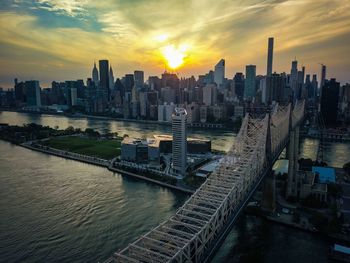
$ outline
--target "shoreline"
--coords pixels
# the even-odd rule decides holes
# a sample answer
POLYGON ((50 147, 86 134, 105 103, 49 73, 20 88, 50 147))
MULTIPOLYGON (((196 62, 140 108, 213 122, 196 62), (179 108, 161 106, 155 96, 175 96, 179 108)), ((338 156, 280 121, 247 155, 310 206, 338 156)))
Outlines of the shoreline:
MULTIPOLYGON (((20 110, 14 109, 4 109, 0 108, 0 113, 1 111, 8 112, 14 112, 30 114, 46 115, 57 116, 63 116, 68 118, 77 119, 81 118, 101 120, 107 120, 119 122, 126 122, 146 124, 151 124, 165 126, 171 126, 171 122, 163 122, 156 120, 145 120, 131 119, 117 118, 109 116, 102 116, 83 114, 74 115, 61 113, 49 112, 27 111, 20 110)), ((233 127, 228 127, 224 124, 216 123, 192 123, 188 124, 188 128, 198 129, 202 128, 206 128, 216 130, 231 131, 240 130, 233 127)))
POLYGON ((32 146, 27 142, 26 143, 18 144, 18 146, 23 147, 27 149, 39 152, 46 154, 55 156, 67 159, 81 162, 102 167, 107 168, 109 171, 119 173, 122 175, 127 176, 148 182, 164 187, 187 194, 193 194, 195 191, 177 186, 168 184, 163 182, 134 173, 113 167, 113 161, 88 156, 66 151, 63 151, 56 149, 55 150, 51 149, 40 148, 32 146))

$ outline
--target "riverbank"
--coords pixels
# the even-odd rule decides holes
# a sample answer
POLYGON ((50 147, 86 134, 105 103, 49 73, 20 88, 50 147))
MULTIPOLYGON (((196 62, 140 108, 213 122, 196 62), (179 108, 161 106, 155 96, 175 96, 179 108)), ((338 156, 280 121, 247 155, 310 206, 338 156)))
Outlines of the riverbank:
MULTIPOLYGON (((72 114, 60 113, 49 111, 27 111, 15 109, 6 109, 0 108, 0 111, 13 112, 25 113, 30 114, 46 115, 59 116, 64 116, 70 118, 84 118, 98 120, 108 120, 120 122, 126 122, 146 124, 154 124, 164 126, 171 126, 171 122, 164 122, 156 120, 149 120, 131 119, 117 118, 119 117, 104 116, 84 114, 72 114)), ((187 123, 188 127, 196 129, 205 128, 217 130, 230 130, 232 129, 238 131, 240 127, 229 127, 225 124, 219 123, 187 123)))
POLYGON ((104 167, 113 172, 116 172, 121 174, 127 176, 148 182, 162 186, 173 190, 182 192, 188 194, 192 194, 195 192, 192 190, 181 187, 169 184, 147 177, 128 171, 127 171, 113 167, 114 159, 112 160, 103 159, 95 157, 80 154, 56 149, 38 144, 33 144, 33 142, 26 142, 18 145, 34 151, 35 151, 60 157, 90 164, 99 166, 104 167))
POLYGON ((172 185, 159 181, 146 177, 138 175, 134 173, 116 168, 112 166, 107 167, 110 171, 119 173, 125 175, 135 178, 150 182, 158 185, 173 189, 174 190, 182 192, 188 194, 193 194, 195 191, 187 189, 172 185))

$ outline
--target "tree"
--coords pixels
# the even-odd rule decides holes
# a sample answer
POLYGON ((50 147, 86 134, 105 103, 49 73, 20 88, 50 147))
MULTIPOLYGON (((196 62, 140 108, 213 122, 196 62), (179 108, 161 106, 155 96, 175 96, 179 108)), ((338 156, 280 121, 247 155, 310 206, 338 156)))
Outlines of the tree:
POLYGON ((64 130, 69 134, 73 134, 75 130, 73 126, 70 126, 64 130))

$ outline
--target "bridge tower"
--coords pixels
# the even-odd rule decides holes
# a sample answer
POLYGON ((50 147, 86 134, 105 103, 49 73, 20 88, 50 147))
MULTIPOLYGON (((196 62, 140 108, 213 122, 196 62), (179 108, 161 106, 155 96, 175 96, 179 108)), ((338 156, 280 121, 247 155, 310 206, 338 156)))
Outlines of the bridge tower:
POLYGON ((293 119, 292 112, 293 112, 291 109, 289 119, 289 143, 287 146, 287 156, 289 161, 288 170, 287 187, 286 194, 286 198, 291 197, 295 197, 297 196, 296 185, 296 174, 298 169, 299 149, 299 128, 298 124, 297 126, 293 128, 293 119))
POLYGON ((271 112, 269 112, 268 119, 267 131, 266 142, 266 162, 268 167, 270 167, 264 180, 263 190, 263 194, 262 207, 265 210, 270 212, 274 212, 276 208, 276 178, 272 168, 273 163, 272 162, 272 157, 273 155, 271 147, 271 112))

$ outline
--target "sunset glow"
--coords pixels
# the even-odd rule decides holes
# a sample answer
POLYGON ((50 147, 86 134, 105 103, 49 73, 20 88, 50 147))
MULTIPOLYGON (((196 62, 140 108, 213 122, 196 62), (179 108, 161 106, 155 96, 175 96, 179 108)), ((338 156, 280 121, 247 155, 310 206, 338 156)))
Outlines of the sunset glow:
POLYGON ((162 53, 166 61, 168 66, 172 69, 175 69, 179 67, 184 64, 184 59, 185 59, 187 55, 188 47, 187 45, 181 45, 177 48, 173 45, 169 45, 163 48, 162 49, 162 53))
POLYGON ((303 64, 311 74, 319 73, 320 68, 318 63, 328 64, 328 73, 343 82, 347 80, 350 61, 346 55, 350 53, 350 1, 338 0, 321 0, 317 1, 299 0, 286 0, 280 1, 268 0, 260 2, 252 0, 240 1, 208 1, 204 0, 174 1, 141 0, 137 1, 117 0, 96 1, 90 0, 37 0, 33 1, 21 0, 5 0, 0 7, 0 49, 2 53, 0 60, 0 87, 13 87, 13 78, 26 79, 32 78, 40 80, 43 86, 50 86, 53 79, 62 81, 78 77, 84 80, 89 75, 93 61, 105 58, 109 59, 118 76, 129 73, 136 68, 143 68, 146 76, 159 75, 164 69, 164 63, 168 68, 177 69, 184 76, 198 75, 207 72, 222 58, 226 58, 226 69, 231 78, 236 71, 244 71, 245 65, 253 63, 257 65, 257 74, 266 72, 266 39, 273 35, 275 39, 275 51, 279 56, 274 62, 274 69, 278 72, 290 72, 290 61, 296 57, 304 57, 303 64), (191 47, 183 48, 185 42, 191 47), (306 9, 309 14, 303 15, 306 9))

